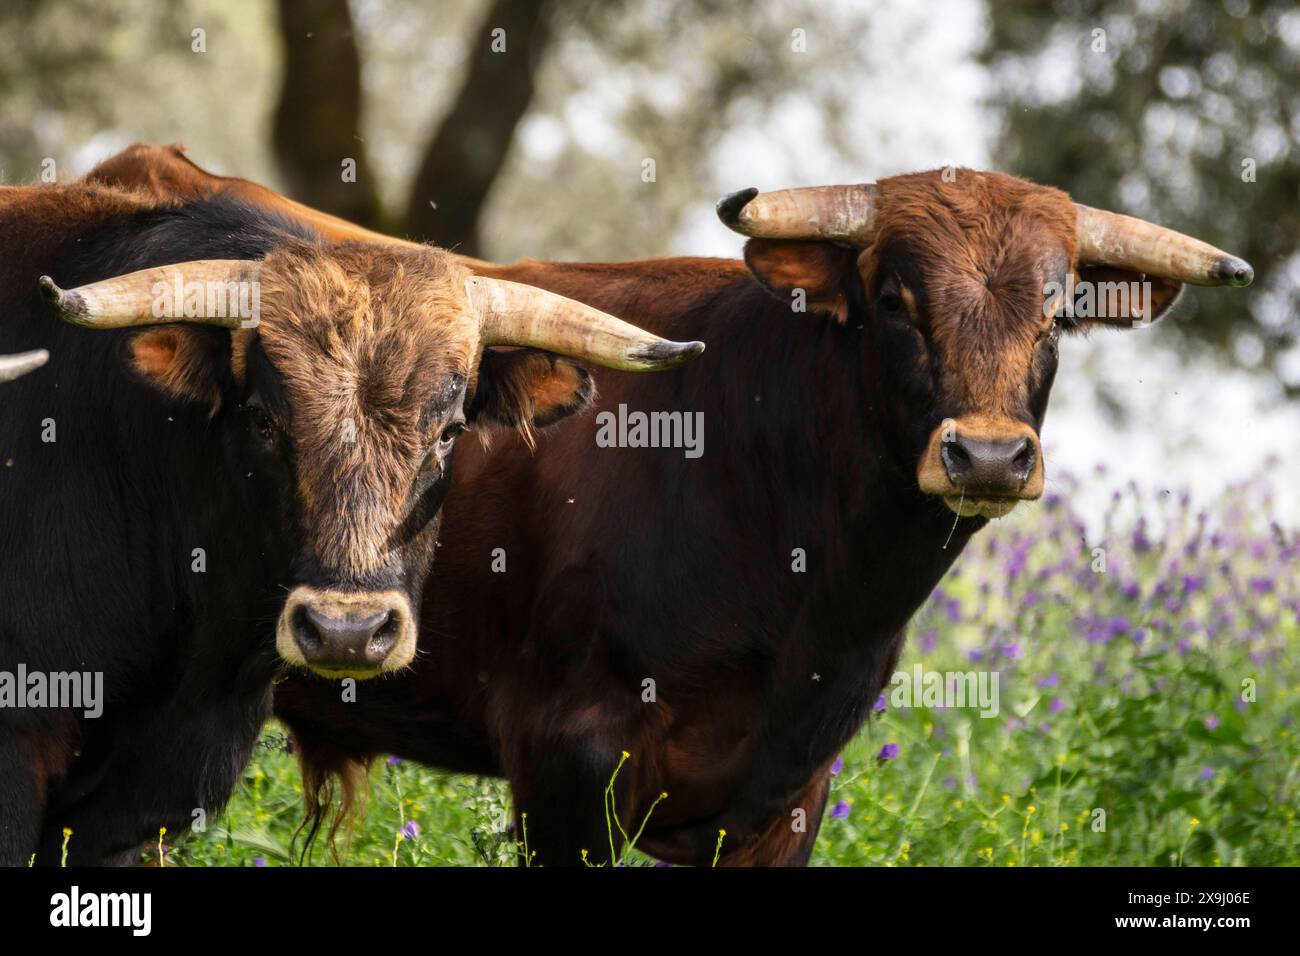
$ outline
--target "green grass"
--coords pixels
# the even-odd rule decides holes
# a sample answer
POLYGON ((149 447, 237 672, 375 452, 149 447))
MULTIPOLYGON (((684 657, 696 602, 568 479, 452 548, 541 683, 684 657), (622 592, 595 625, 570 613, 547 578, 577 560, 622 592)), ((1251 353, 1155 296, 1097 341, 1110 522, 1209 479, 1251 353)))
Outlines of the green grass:
MULTIPOLYGON (((1272 526, 1269 490, 1255 482, 1229 491, 1218 508, 1199 514, 1175 495, 1121 489, 1099 528, 1086 530, 1060 493, 982 532, 915 620, 901 667, 941 671, 990 670, 1000 675, 1000 714, 986 720, 970 709, 885 708, 844 752, 813 858, 815 865, 1288 865, 1300 860, 1297 807, 1300 784, 1300 635, 1296 532, 1272 526), (897 757, 877 759, 886 744, 897 744, 897 757)), ((340 844, 341 863, 360 866, 479 865, 515 862, 514 836, 505 832, 510 794, 502 782, 450 775, 409 763, 380 763, 372 774, 369 814, 340 844), (412 819, 419 835, 399 836, 412 819)), ((225 814, 167 851, 169 865, 290 865, 298 861, 293 836, 303 817, 295 759, 282 751, 283 729, 270 727, 225 814)), ((333 863, 321 841, 310 862, 333 863)), ((649 863, 633 852, 628 863, 649 863)))

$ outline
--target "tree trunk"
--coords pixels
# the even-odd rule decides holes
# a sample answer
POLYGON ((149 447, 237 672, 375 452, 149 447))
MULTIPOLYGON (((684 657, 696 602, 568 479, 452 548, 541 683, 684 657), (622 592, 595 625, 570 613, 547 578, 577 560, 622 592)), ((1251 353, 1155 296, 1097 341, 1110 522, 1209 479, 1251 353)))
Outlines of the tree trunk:
POLYGON ((273 122, 273 149, 291 195, 312 206, 380 231, 387 226, 360 132, 362 109, 360 57, 347 0, 278 0, 278 21, 284 48, 284 74, 273 122))
POLYGON ((430 142, 410 191, 403 231, 409 238, 431 240, 470 255, 479 255, 478 218, 503 163, 516 127, 533 98, 536 72, 551 38, 550 4, 531 0, 495 0, 473 40, 469 66, 457 99, 430 142))

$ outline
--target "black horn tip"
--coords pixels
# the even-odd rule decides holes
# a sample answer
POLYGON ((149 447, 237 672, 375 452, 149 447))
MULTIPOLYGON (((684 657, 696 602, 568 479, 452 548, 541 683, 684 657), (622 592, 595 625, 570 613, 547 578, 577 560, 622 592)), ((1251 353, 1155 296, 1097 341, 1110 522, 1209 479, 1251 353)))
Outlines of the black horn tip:
POLYGON ((677 342, 663 340, 634 348, 628 353, 631 359, 649 369, 657 370, 674 368, 692 361, 704 351, 705 345, 702 341, 677 342))
POLYGON ((39 286, 41 294, 46 301, 68 315, 79 315, 85 312, 85 302, 77 292, 63 290, 48 276, 41 276, 39 280, 39 286))
POLYGON ((40 290, 43 297, 57 311, 62 319, 77 325, 87 325, 88 308, 80 293, 75 290, 67 291, 60 289, 49 276, 42 276, 39 281, 40 290))
POLYGON ((1254 278, 1254 271, 1252 266, 1243 260, 1229 256, 1218 261, 1215 271, 1216 277, 1227 284, 1234 286, 1245 286, 1251 284, 1254 278))
POLYGON ((724 224, 732 228, 738 225, 740 212, 746 205, 758 195, 759 191, 755 186, 728 194, 718 201, 716 207, 717 215, 724 224))

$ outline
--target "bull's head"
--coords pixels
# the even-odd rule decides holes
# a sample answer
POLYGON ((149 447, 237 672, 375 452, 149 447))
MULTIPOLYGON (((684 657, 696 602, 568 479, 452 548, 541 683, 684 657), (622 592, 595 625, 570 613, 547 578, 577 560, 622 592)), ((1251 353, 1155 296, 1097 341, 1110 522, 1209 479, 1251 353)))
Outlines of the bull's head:
POLYGON ((34 350, 27 352, 4 356, 0 356, 0 383, 13 380, 45 364, 48 360, 49 354, 44 350, 34 350))
POLYGON ((199 403, 232 432, 240 471, 277 487, 293 528, 291 585, 276 626, 276 648, 286 661, 332 676, 369 676, 408 665, 415 653, 418 600, 434 554, 438 510, 448 491, 456 437, 470 426, 501 424, 530 432, 583 408, 592 398, 592 381, 581 365, 553 353, 625 370, 667 369, 695 357, 703 344, 669 342, 575 301, 531 287, 473 275, 450 254, 431 248, 394 249, 355 244, 323 246, 293 240, 259 261, 205 260, 149 269, 65 291, 44 277, 41 288, 67 321, 94 329, 145 326, 127 339, 129 365, 141 379, 175 400, 199 403), (230 305, 257 301, 257 316, 230 305))
POLYGON ((939 497, 960 515, 998 517, 1043 492, 1044 470, 1039 435, 1056 367, 1059 335, 1098 326, 1133 328, 1159 318, 1173 305, 1184 285, 1246 285, 1254 278, 1250 265, 1195 239, 1147 222, 1073 203, 1065 193, 1002 174, 959 169, 897 176, 872 184, 736 193, 719 202, 719 215, 728 226, 748 236, 745 260, 759 280, 787 302, 806 298, 807 308, 868 329, 886 393, 908 423, 906 440, 915 455, 919 490, 939 497))

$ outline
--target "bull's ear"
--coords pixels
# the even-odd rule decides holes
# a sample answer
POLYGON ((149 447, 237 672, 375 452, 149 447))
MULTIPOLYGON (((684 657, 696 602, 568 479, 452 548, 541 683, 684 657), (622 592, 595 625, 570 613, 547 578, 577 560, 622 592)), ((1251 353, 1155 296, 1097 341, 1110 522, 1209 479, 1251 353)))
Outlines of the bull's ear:
POLYGON ((588 406, 594 398, 594 384, 589 372, 574 361, 538 349, 486 349, 480 364, 476 390, 467 412, 468 421, 521 428, 526 434, 534 428, 545 427, 588 406))
POLYGON ((848 315, 847 283, 856 277, 856 252, 849 247, 824 241, 762 239, 754 238, 746 243, 744 256, 747 266, 765 287, 795 311, 819 312, 833 315, 838 322, 846 322, 848 315))
POLYGON ((141 380, 174 401, 203 405, 212 415, 219 409, 222 396, 222 380, 230 364, 230 334, 217 328, 183 324, 154 326, 131 334, 126 342, 127 360, 133 372, 141 380))
POLYGON ((1075 287, 1074 328, 1085 330, 1091 327, 1132 328, 1155 321, 1167 313, 1181 296, 1184 286, 1181 282, 1112 267, 1080 266, 1075 287))

